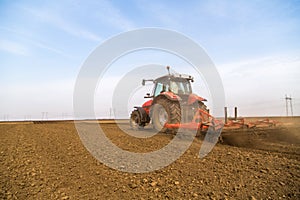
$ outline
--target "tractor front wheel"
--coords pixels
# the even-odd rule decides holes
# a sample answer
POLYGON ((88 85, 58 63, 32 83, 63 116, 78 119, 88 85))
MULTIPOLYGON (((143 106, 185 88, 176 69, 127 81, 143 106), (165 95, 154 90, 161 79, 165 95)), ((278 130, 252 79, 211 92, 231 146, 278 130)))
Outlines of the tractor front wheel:
POLYGON ((163 126, 167 123, 172 124, 177 124, 181 122, 181 113, 180 106, 178 101, 172 101, 165 98, 162 98, 157 100, 155 104, 153 105, 152 114, 152 122, 154 127, 157 131, 169 133, 176 133, 178 129, 169 129, 163 126))
POLYGON ((130 119, 130 125, 132 129, 137 130, 143 129, 145 125, 146 124, 141 122, 141 117, 139 112, 137 111, 139 110, 135 110, 133 111, 132 111, 130 119))

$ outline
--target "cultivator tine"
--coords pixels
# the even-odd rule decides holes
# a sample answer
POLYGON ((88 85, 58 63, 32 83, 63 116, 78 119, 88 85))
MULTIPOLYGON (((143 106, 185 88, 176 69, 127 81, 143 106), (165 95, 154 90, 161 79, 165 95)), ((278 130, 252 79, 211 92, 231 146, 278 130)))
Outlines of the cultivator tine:
POLYGON ((202 158, 206 156, 212 149, 218 141, 222 131, 224 124, 222 121, 212 118, 211 123, 213 125, 209 126, 209 127, 204 139, 203 143, 199 152, 199 157, 202 158))
POLYGON ((215 131, 220 131, 220 134, 224 126, 224 123, 222 121, 218 120, 217 120, 213 118, 212 121, 212 127, 213 127, 215 131))

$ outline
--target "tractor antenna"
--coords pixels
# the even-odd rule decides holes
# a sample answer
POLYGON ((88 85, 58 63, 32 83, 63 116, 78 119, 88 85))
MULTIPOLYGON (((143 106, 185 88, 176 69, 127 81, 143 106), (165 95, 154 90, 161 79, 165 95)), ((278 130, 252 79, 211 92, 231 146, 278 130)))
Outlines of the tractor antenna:
POLYGON ((170 66, 168 66, 166 67, 168 71, 168 75, 170 76, 170 66))

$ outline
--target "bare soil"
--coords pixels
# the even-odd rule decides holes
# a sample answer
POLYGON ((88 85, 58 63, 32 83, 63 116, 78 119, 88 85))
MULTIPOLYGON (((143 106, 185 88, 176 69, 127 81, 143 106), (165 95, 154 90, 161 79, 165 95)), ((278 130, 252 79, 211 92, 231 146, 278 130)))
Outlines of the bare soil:
MULTIPOLYGON (((300 128, 296 126, 254 129, 243 131, 226 131, 223 135, 223 143, 217 144, 209 155, 202 159, 197 158, 203 140, 196 138, 190 148, 180 158, 170 165, 160 170, 154 172, 141 174, 124 173, 110 168, 99 162, 85 149, 80 140, 73 123, 55 123, 23 124, 0 124, 0 199, 254 199, 300 199, 300 128)), ((161 148, 172 139, 172 135, 159 134, 147 139, 134 138, 123 133, 115 124, 106 123, 101 125, 111 140, 116 144, 126 150, 137 152, 146 152, 161 148)))

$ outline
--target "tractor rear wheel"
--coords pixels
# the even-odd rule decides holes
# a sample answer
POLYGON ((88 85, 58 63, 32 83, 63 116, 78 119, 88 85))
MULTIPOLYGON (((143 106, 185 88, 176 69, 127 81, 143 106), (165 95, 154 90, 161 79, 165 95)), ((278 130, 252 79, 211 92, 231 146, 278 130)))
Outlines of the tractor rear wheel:
POLYGON ((180 106, 178 101, 172 101, 165 98, 159 98, 153 106, 152 115, 152 121, 154 128, 158 131, 168 133, 176 133, 178 129, 170 129, 163 126, 167 123, 172 124, 177 124, 181 122, 181 113, 180 106))
POLYGON ((132 111, 130 119, 130 125, 132 129, 137 130, 143 129, 145 125, 146 124, 141 122, 141 117, 139 112, 137 111, 139 110, 135 110, 133 111, 132 111))

